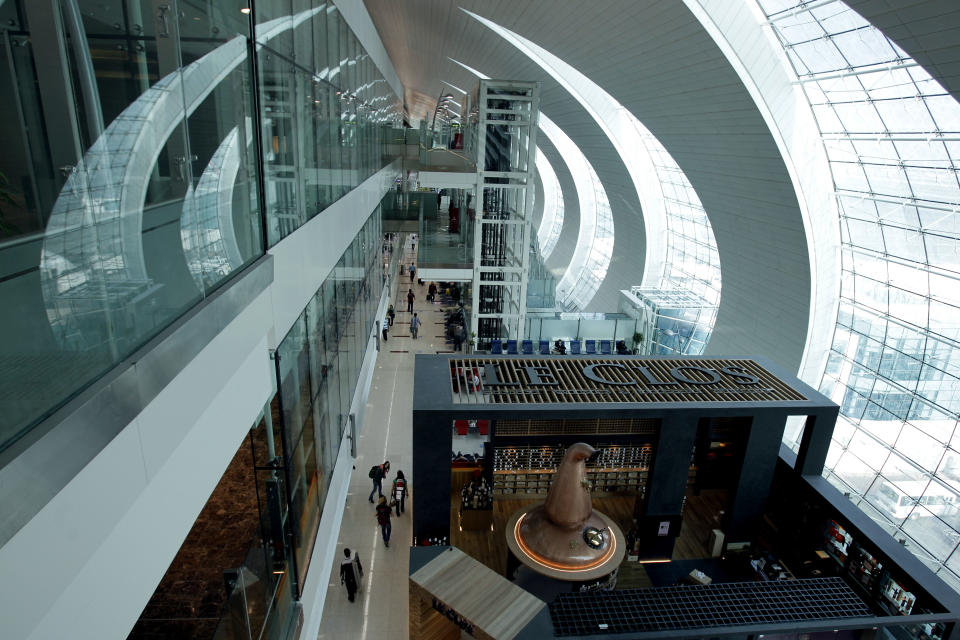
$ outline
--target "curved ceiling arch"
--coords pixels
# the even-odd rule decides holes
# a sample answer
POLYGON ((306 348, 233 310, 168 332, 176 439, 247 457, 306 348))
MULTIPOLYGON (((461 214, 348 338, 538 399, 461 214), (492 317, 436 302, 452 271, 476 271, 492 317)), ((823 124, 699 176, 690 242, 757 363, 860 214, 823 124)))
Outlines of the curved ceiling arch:
MULTIPOLYGON (((560 11, 555 2, 532 0, 519 12, 514 4, 466 0, 459 4, 504 26, 552 52, 596 83, 639 119, 661 141, 687 177, 709 214, 723 268, 723 293, 708 354, 762 353, 786 369, 797 370, 802 358, 810 309, 810 264, 801 213, 789 174, 769 129, 739 77, 695 16, 681 3, 638 3, 627 0, 604 0, 588 9, 572 2, 560 11)), ((455 57, 496 75, 543 81, 542 108, 575 140, 597 170, 610 199, 619 238, 607 279, 595 298, 607 309, 615 308, 617 296, 605 297, 607 283, 641 272, 645 251, 644 229, 639 224, 639 203, 632 183, 606 137, 558 87, 524 57, 450 3, 428 0, 394 3, 387 0, 365 0, 408 92, 438 96, 441 78, 465 86, 445 57, 455 57)))
POLYGON ((494 22, 464 9, 466 13, 485 25, 519 49, 571 93, 603 130, 617 151, 632 180, 642 207, 644 227, 648 241, 643 273, 637 275, 644 287, 693 291, 715 306, 719 303, 721 284, 720 263, 713 232, 707 215, 695 191, 682 171, 664 147, 637 118, 594 82, 561 59, 542 47, 494 22))
POLYGON ((537 171, 542 183, 541 214, 540 222, 537 229, 537 236, 542 258, 546 261, 553 252, 559 239, 564 222, 564 208, 563 191, 552 165, 542 150, 538 147, 536 161, 537 171))

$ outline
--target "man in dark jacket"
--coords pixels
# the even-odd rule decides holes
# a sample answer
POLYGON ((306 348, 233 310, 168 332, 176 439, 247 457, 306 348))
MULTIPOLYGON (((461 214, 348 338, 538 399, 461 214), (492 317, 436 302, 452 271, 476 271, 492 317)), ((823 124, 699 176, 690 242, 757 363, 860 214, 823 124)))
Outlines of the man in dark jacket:
POLYGON ((361 577, 363 573, 359 558, 355 553, 351 559, 351 552, 349 548, 344 548, 344 558, 341 562, 340 569, 341 584, 345 585, 348 595, 348 600, 353 603, 355 599, 355 594, 358 590, 361 577))

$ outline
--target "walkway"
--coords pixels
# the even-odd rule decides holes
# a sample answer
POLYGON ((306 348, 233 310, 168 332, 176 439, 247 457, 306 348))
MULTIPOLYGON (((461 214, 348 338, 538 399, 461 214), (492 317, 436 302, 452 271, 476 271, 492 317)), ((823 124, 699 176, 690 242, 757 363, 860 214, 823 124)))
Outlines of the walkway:
MULTIPOLYGON (((416 299, 414 308, 423 322, 418 340, 411 339, 409 332, 410 313, 406 312, 406 292, 411 286, 406 270, 401 277, 395 278, 392 294, 397 315, 387 342, 381 344, 366 411, 365 426, 358 440, 358 455, 350 485, 338 543, 337 556, 332 570, 319 638, 325 640, 402 640, 408 637, 408 579, 412 508, 415 503, 417 488, 413 485, 406 501, 406 514, 394 518, 390 548, 385 548, 376 522, 374 508, 367 500, 373 484, 367 475, 371 466, 390 460, 391 469, 383 484, 385 496, 399 469, 410 479, 412 458, 411 421, 413 386, 414 354, 448 350, 442 336, 443 327, 440 306, 426 303, 427 287, 413 284, 416 299), (345 546, 358 550, 364 569, 363 590, 351 604, 339 579, 339 566, 345 546)), ((405 237, 403 246, 404 254, 401 265, 404 270, 416 258, 416 252, 411 250, 410 237, 405 237)))

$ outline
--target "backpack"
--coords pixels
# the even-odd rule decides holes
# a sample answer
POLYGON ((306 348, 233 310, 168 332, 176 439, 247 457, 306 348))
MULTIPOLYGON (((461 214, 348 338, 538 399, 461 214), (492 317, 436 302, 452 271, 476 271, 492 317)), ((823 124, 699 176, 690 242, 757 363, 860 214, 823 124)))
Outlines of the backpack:
POLYGON ((379 465, 373 465, 368 473, 368 477, 372 479, 376 479, 380 477, 380 473, 381 473, 379 465))

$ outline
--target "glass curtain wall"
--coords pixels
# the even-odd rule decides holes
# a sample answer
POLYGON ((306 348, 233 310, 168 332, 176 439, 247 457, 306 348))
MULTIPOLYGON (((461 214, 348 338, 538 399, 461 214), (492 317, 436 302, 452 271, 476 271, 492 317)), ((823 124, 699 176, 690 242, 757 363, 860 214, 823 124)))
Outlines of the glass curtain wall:
POLYGON ((839 210, 842 245, 841 299, 833 344, 820 390, 842 406, 826 471, 828 479, 956 589, 960 586, 960 434, 956 429, 960 402, 960 182, 960 104, 914 60, 844 3, 837 0, 805 4, 794 0, 760 0, 760 5, 784 49, 813 110, 829 158, 839 210))
POLYGON ((301 588, 307 572, 319 521, 322 511, 369 339, 374 333, 375 314, 385 284, 382 266, 379 261, 382 230, 379 207, 370 217, 278 347, 275 358, 281 404, 284 462, 294 545, 293 554, 301 588))
POLYGON ((398 123, 399 101, 331 3, 260 0, 251 14, 245 1, 62 0, 52 3, 10 0, 0 4, 0 123, 4 152, 0 157, 0 301, 8 311, 0 316, 0 451, 165 328, 280 240, 387 163, 381 123, 398 123))
POLYGON ((332 2, 274 0, 256 2, 256 36, 265 190, 267 241, 272 246, 379 170, 387 162, 382 122, 397 122, 399 111, 397 98, 332 2))

